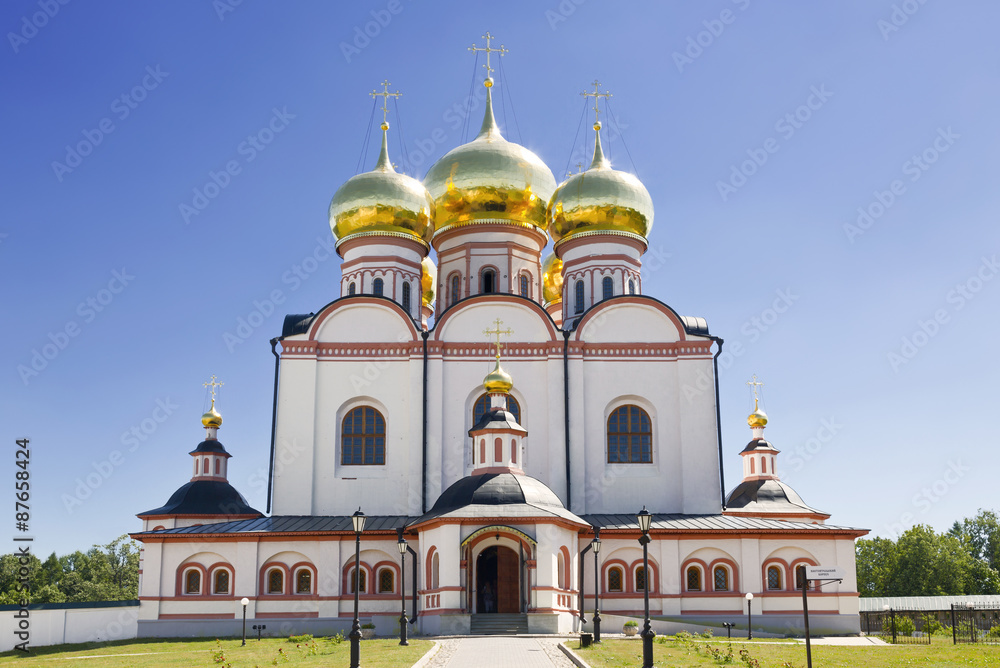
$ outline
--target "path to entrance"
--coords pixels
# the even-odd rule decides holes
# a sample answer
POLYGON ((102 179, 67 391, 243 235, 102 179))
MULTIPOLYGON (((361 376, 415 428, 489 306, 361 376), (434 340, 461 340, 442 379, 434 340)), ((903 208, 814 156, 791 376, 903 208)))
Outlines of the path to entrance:
POLYGON ((574 668, 574 664, 567 659, 556 646, 561 639, 557 638, 522 638, 510 636, 504 637, 473 637, 443 640, 441 648, 425 667, 430 668, 574 668))

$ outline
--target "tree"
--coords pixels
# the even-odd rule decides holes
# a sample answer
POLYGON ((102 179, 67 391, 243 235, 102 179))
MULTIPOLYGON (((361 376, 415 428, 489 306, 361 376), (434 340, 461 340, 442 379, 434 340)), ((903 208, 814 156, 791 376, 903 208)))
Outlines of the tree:
POLYGON ((890 579, 896 566, 897 556, 895 543, 889 539, 876 537, 872 539, 859 539, 856 544, 856 565, 859 595, 866 597, 882 597, 889 596, 890 579))

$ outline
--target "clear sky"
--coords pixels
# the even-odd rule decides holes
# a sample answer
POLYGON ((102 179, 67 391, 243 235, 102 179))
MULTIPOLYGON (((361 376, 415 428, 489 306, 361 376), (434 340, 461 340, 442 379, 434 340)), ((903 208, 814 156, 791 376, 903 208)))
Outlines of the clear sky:
MULTIPOLYGON (((269 339, 280 334, 283 314, 315 311, 338 295, 339 258, 313 263, 332 243, 326 211, 335 189, 356 172, 373 107, 369 92, 387 78, 402 93, 392 131, 392 157, 422 179, 431 163, 467 138, 462 115, 476 67, 467 48, 489 29, 506 48, 496 115, 507 136, 533 149, 560 178, 590 150, 589 118, 581 131, 582 92, 596 78, 608 87, 620 135, 604 142, 616 167, 636 172, 651 193, 657 212, 643 269, 644 290, 686 315, 707 317, 712 333, 726 339, 720 377, 727 489, 737 484, 751 403, 746 382, 754 372, 763 379, 768 438, 781 452, 778 469, 808 503, 833 515, 831 523, 866 527, 886 537, 917 521, 942 529, 982 507, 995 507, 1000 310, 997 119, 1000 115, 1000 4, 985 1, 860 0, 818 3, 717 0, 694 3, 480 2, 120 2, 13 0, 0 5, 3 111, 0 239, 3 351, 0 379, 0 441, 7 449, 7 508, 13 509, 16 437, 31 437, 31 529, 37 553, 83 549, 141 527, 134 514, 160 505, 191 476, 188 451, 201 440, 208 377, 220 376, 221 440, 233 455, 229 478, 257 509, 265 506, 273 372, 269 339)), ((478 128, 483 107, 476 101, 470 124, 478 128)), ((374 140, 363 169, 375 163, 374 140)))

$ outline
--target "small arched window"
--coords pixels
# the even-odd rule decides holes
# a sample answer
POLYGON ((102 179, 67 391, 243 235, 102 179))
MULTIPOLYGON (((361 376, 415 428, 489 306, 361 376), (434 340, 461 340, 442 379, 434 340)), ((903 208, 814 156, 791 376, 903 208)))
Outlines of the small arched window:
POLYGON ((767 473, 767 461, 766 457, 761 459, 762 465, 762 473, 767 473))
POLYGON ((773 565, 768 567, 767 572, 767 587, 771 590, 781 590, 783 586, 781 568, 775 565, 773 565))
POLYGON ((449 306, 455 304, 460 298, 460 276, 457 274, 453 274, 450 280, 449 306))
POLYGON ((750 459, 750 472, 751 474, 755 474, 755 464, 754 459, 752 456, 750 459))
POLYGON ((563 553, 560 551, 557 555, 557 587, 561 588, 565 588, 565 559, 563 553))
POLYGON ((218 594, 228 594, 230 587, 230 575, 228 570, 220 568, 214 572, 213 593, 218 594))
POLYGON ((623 592, 623 570, 615 565, 608 570, 608 592, 623 592))
POLYGON ((686 578, 687 591, 702 591, 701 578, 701 573, 700 569, 694 566, 692 566, 687 569, 686 578))
POLYGON ((528 276, 521 274, 519 281, 519 288, 520 296, 525 297, 529 297, 529 283, 528 276))
POLYGON ((638 592, 642 592, 646 590, 646 581, 647 581, 645 568, 643 566, 639 566, 635 572, 635 590, 638 592))
POLYGON ((502 439, 498 437, 495 439, 494 448, 494 462, 498 463, 502 463, 503 459, 503 454, 502 439))
POLYGON ((613 285, 613 281, 611 277, 604 277, 602 280, 602 299, 606 300, 612 297, 614 293, 613 285))
POLYGON ((481 279, 481 293, 488 294, 496 292, 496 274, 494 270, 490 269, 486 269, 482 272, 481 279))
POLYGON ((411 304, 411 287, 409 282, 404 282, 402 288, 402 308, 408 313, 410 312, 411 304))
POLYGON ((635 294, 635 282, 632 278, 628 282, 628 286, 630 296, 635 294))
POLYGON ((279 568, 274 568, 269 571, 267 575, 267 594, 284 594, 284 572, 279 568))
POLYGON ((348 290, 348 294, 352 296, 356 294, 356 283, 354 282, 350 282, 348 290))
POLYGON ((351 585, 350 588, 350 593, 354 594, 356 590, 360 593, 366 593, 367 588, 366 575, 366 571, 363 569, 352 568, 350 580, 351 585), (361 583, 357 583, 359 579, 361 583))
POLYGON ((385 421, 381 413, 373 407, 363 406, 352 409, 344 418, 342 428, 342 465, 385 465, 385 440, 386 430, 385 421))
POLYGON ((384 283, 382 278, 375 278, 373 282, 373 294, 377 296, 383 296, 384 290, 384 283))
POLYGON ((184 594, 199 594, 201 590, 201 573, 196 569, 190 569, 185 573, 184 580, 184 594))
POLYGON ((436 590, 439 586, 439 555, 436 551, 432 557, 431 580, 431 588, 436 590))
POLYGON ((584 310, 584 285, 582 280, 577 280, 574 287, 575 293, 575 313, 582 313, 584 310))
POLYGON ((295 579, 297 594, 310 594, 312 591, 312 572, 307 568, 303 568, 297 571, 295 579))
POLYGON ((607 425, 608 449, 608 463, 651 463, 651 422, 647 413, 640 407, 633 405, 626 405, 615 409, 609 417, 607 425))
POLYGON ((805 579, 805 570, 809 564, 803 564, 795 565, 795 585, 797 590, 801 591, 803 587, 803 583, 805 579))
MULTIPOLYGON (((482 417, 484 413, 488 411, 491 405, 491 400, 488 394, 482 394, 476 401, 474 405, 472 425, 477 424, 482 417)), ((507 407, 507 411, 511 413, 519 424, 521 424, 521 417, 520 406, 513 396, 507 395, 506 401, 507 407)))
POLYGON ((722 566, 715 566, 713 573, 713 583, 715 591, 729 591, 729 570, 722 566))
POLYGON ((379 570, 378 583, 378 593, 383 594, 388 593, 390 594, 394 592, 394 571, 389 568, 384 568, 379 570))

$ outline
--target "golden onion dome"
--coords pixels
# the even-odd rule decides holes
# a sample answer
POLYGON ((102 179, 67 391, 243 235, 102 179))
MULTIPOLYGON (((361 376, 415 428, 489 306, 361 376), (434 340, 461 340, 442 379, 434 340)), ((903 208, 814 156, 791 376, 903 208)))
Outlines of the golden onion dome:
POLYGON ((381 152, 378 162, 372 171, 356 175, 343 184, 335 194, 329 208, 330 224, 338 246, 349 239, 367 235, 392 236, 415 239, 424 243, 429 242, 433 229, 433 201, 424 186, 414 178, 395 172, 389 159, 387 149, 387 138, 388 122, 381 125, 383 132, 381 152))
POLYGON ((496 392, 508 393, 512 389, 513 385, 512 377, 507 372, 502 369, 498 357, 494 370, 489 373, 484 379, 483 385, 487 393, 496 392))
POLYGON ((546 304, 558 302, 562 300, 563 272, 562 274, 563 264, 561 259, 553 253, 552 253, 545 258, 542 264, 543 282, 543 297, 546 304))
POLYGON ((472 141, 448 152, 430 168, 424 182, 433 199, 435 235, 451 228, 479 223, 499 222, 526 225, 546 229, 546 206, 556 186, 552 172, 538 156, 526 148, 505 139, 496 124, 493 112, 491 94, 492 78, 485 81, 487 89, 486 111, 479 135, 472 141))
POLYGON ((212 405, 208 412, 204 413, 201 419, 202 423, 205 428, 217 428, 221 427, 223 421, 221 416, 214 407, 214 399, 212 405))
POLYGON ((421 263, 422 274, 421 277, 421 283, 422 301, 423 305, 433 307, 437 277, 437 266, 429 256, 425 256, 421 263))
POLYGON ((758 407, 756 407, 753 413, 748 416, 747 421, 748 425, 752 428, 761 428, 765 427, 768 421, 768 417, 764 411, 758 407))
POLYGON ((596 135, 594 156, 591 166, 585 171, 571 176, 558 187, 550 200, 547 211, 549 235, 555 243, 573 237, 597 233, 622 235, 640 239, 645 242, 651 230, 653 222, 653 204, 649 193, 637 177, 632 174, 612 169, 603 152, 600 140, 600 121, 594 124, 596 135))

